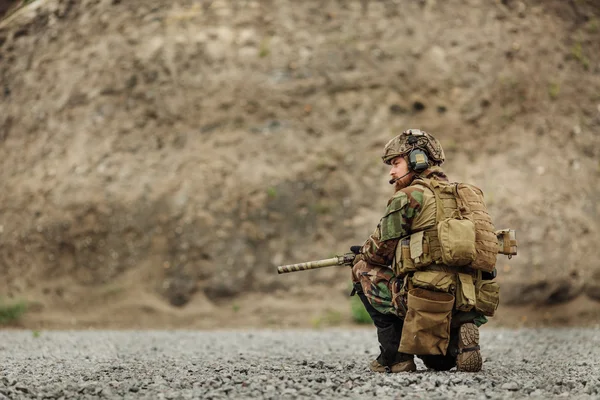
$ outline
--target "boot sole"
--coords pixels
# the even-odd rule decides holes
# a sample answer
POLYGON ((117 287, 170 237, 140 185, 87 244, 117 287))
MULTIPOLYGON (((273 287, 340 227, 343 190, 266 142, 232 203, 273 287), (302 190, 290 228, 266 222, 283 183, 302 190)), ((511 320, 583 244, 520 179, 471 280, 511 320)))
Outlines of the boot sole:
POLYGON ((479 346, 479 329, 474 323, 465 323, 459 329, 459 336, 458 347, 460 352, 457 357, 457 370, 464 372, 477 372, 481 371, 482 365, 482 359, 480 350, 475 350, 462 352, 463 349, 467 349, 479 346))

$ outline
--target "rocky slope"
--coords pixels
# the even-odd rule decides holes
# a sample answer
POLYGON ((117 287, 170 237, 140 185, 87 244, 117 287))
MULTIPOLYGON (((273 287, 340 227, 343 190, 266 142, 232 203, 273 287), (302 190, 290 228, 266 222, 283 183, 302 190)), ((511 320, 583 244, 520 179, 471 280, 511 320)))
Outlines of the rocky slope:
POLYGON ((549 304, 569 302, 584 291, 592 298, 600 299, 599 231, 600 123, 600 9, 593 1, 383 1, 379 2, 269 1, 98 1, 37 0, 0 21, 0 269, 0 294, 33 302, 31 325, 81 319, 99 325, 114 321, 152 326, 168 315, 202 315, 205 321, 217 321, 219 313, 251 298, 257 313, 261 299, 284 315, 289 304, 342 295, 348 286, 348 272, 336 268, 281 277, 274 274, 275 265, 327 257, 362 242, 376 225, 390 192, 379 151, 388 139, 410 126, 430 131, 443 142, 448 160, 445 167, 452 179, 472 182, 483 188, 497 226, 517 229, 521 253, 513 260, 499 259, 504 304, 549 304))

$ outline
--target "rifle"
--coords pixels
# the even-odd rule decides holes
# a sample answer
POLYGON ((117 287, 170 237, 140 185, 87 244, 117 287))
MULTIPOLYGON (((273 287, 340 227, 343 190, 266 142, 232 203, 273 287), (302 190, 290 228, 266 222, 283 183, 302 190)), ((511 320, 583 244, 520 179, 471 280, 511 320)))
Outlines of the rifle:
POLYGON ((352 253, 346 253, 346 254, 326 259, 295 264, 280 266, 277 267, 278 274, 293 272, 312 269, 322 268, 339 265, 344 265, 351 266, 356 254, 352 253))
MULTIPOLYGON (((289 265, 278 266, 277 269, 278 274, 321 268, 340 265, 352 266, 351 265, 357 254, 353 253, 347 253, 342 255, 333 257, 332 258, 289 265)), ((516 232, 511 229, 503 229, 495 232, 498 240, 498 254, 508 255, 509 260, 513 255, 517 255, 517 247, 516 232)))

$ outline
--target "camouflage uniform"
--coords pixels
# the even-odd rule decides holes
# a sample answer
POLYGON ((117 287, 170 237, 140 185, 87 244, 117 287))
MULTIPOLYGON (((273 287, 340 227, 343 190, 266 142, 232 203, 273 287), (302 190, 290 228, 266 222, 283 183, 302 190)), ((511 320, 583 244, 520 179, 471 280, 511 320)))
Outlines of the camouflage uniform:
MULTIPOLYGON (((399 304, 399 291, 402 286, 402 279, 398 280, 391 269, 390 269, 400 237, 410 234, 412 221, 419 214, 423 201, 423 189, 416 186, 408 186, 398 192, 389 200, 385 215, 389 215, 392 210, 400 211, 398 218, 383 218, 373 233, 364 244, 359 254, 354 261, 353 274, 354 282, 360 281, 363 292, 375 310, 381 313, 403 316, 405 307, 403 304, 399 304), (390 232, 403 232, 399 237, 390 238, 390 232), (390 227, 391 223, 399 226, 390 227)), ((418 176, 446 181, 448 180, 440 167, 431 167, 418 176)))
MULTIPOLYGON (((410 185, 397 191, 389 201, 384 215, 377 227, 363 245, 353 264, 352 273, 354 292, 358 294, 373 320, 376 327, 381 349, 381 355, 371 363, 371 370, 379 372, 415 371, 414 356, 398 352, 404 317, 406 313, 406 293, 403 287, 405 278, 396 276, 390 266, 393 261, 400 238, 410 235, 413 222, 423 210, 423 186, 410 185)), ((423 171, 415 172, 413 179, 424 178, 448 182, 448 178, 439 165, 443 160, 443 152, 436 140, 430 137, 439 147, 439 153, 433 155, 433 162, 423 171)), ((474 311, 469 313, 456 312, 452 319, 454 338, 451 342, 451 346, 457 347, 458 326, 465 322, 473 322, 478 326, 487 321, 483 315, 474 311)), ((456 365, 456 353, 446 356, 420 356, 428 367, 439 370, 447 370, 456 365)), ((397 157, 398 153, 389 152, 390 141, 385 150, 384 161, 388 162, 397 157)), ((429 155, 438 149, 422 145, 422 147, 429 155)), ((394 138, 401 141, 405 138, 401 136, 394 138)))

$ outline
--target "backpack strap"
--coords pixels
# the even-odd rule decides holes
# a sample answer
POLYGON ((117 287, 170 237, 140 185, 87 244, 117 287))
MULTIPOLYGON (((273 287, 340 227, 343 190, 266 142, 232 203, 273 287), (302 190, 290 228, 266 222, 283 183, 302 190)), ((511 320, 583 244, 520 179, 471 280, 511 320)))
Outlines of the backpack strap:
POLYGON ((433 192, 434 194, 436 205, 436 222, 442 221, 446 217, 443 208, 443 204, 439 194, 440 186, 438 181, 426 178, 419 178, 415 180, 415 184, 424 186, 433 192))
POLYGON ((459 183, 454 183, 453 186, 453 193, 457 202, 458 209, 459 215, 460 213, 461 218, 466 218, 465 215, 469 215, 471 214, 471 210, 468 203, 463 196, 459 193, 458 188, 459 183))

